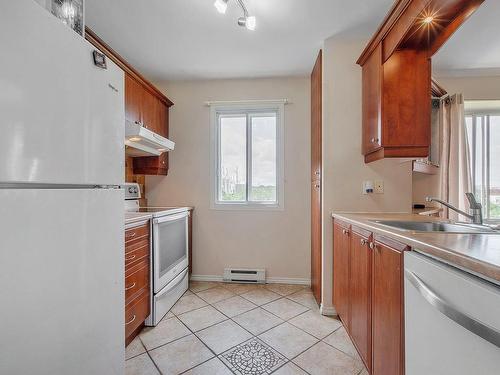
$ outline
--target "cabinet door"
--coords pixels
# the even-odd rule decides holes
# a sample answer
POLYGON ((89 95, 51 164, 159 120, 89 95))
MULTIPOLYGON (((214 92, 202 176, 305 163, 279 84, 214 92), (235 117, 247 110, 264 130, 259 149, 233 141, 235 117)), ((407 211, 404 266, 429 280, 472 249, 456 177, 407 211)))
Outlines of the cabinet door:
POLYGON ((381 105, 382 101, 382 48, 380 44, 373 52, 365 64, 362 69, 362 153, 365 155, 376 150, 381 147, 381 123, 382 109, 381 105))
POLYGON ((405 246, 388 239, 375 237, 373 259, 372 308, 372 340, 373 350, 372 375, 403 375, 403 355, 404 351, 403 328, 403 272, 403 253, 405 246))
POLYGON ((125 105, 126 119, 132 122, 142 122, 141 109, 142 94, 144 89, 135 79, 130 76, 131 75, 125 74, 125 105))
POLYGON ((160 99, 156 98, 157 104, 157 114, 158 118, 157 133, 163 136, 168 138, 168 111, 169 109, 160 99))
POLYGON ((333 280, 333 302, 338 314, 347 328, 349 328, 349 262, 350 232, 348 227, 341 225, 335 221, 334 225, 334 229, 333 280))
POLYGON ((144 127, 154 132, 158 133, 159 124, 158 126, 159 121, 159 117, 158 102, 157 98, 144 88, 143 89, 141 100, 141 108, 143 120, 144 127))
POLYGON ((322 128, 322 52, 320 51, 311 75, 311 174, 312 172, 311 181, 312 181, 311 188, 311 288, 317 302, 321 304, 322 284, 322 217, 321 202, 322 198, 321 191, 321 168, 322 150, 321 146, 322 128))
POLYGON ((370 247, 371 233, 353 227, 351 233, 349 293, 350 301, 350 334, 362 358, 368 369, 371 367, 371 291, 372 253, 370 247))

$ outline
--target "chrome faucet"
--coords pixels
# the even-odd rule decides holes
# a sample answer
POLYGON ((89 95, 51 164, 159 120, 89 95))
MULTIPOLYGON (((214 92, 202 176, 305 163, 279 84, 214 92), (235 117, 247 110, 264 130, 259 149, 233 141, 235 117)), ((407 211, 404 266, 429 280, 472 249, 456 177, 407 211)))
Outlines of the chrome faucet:
POLYGON ((461 215, 462 215, 470 219, 474 224, 483 225, 482 211, 482 207, 481 203, 477 202, 473 194, 474 193, 465 193, 467 199, 469 203, 469 207, 472 213, 473 214, 469 214, 459 209, 444 201, 437 198, 430 197, 426 197, 426 202, 437 202, 445 206, 461 215))

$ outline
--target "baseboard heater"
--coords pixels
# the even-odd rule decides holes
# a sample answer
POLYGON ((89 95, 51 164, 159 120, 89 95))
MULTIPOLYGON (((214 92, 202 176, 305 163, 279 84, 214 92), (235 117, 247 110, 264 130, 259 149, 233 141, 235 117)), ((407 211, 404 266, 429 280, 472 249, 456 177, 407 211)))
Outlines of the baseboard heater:
POLYGON ((247 283, 264 284, 266 279, 265 274, 265 269, 253 269, 231 268, 225 268, 224 271, 223 280, 224 282, 247 283))

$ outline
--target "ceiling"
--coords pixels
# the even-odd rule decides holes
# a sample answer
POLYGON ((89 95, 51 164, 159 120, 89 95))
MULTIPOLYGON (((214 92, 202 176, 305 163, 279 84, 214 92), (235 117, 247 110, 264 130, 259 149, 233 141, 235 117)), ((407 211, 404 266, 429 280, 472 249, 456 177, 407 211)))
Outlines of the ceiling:
POLYGON ((247 78, 281 76, 309 76, 317 53, 324 39, 347 30, 365 31, 367 41, 392 5, 392 0, 244 0, 249 12, 257 17, 257 29, 252 32, 235 24, 242 13, 235 0, 230 0, 226 15, 219 14, 213 6, 214 0, 86 0, 86 24, 130 63, 148 78, 155 81, 166 80, 230 78, 247 78))
POLYGON ((483 76, 500 75, 500 24, 498 17, 500 14, 500 1, 496 0, 486 0, 478 9, 445 44, 442 48, 433 58, 433 73, 436 77, 453 76, 483 76))

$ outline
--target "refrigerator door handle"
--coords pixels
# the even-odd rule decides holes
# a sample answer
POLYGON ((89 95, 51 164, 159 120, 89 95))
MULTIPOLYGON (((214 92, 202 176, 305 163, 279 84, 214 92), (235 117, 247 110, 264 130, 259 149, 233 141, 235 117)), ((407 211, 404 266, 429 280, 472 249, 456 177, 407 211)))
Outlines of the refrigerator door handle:
POLYGON ((428 303, 450 319, 464 328, 485 340, 498 347, 500 347, 500 332, 494 328, 478 320, 459 310, 454 306, 436 293, 427 285, 414 273, 408 270, 405 270, 405 277, 416 289, 419 293, 428 303))

